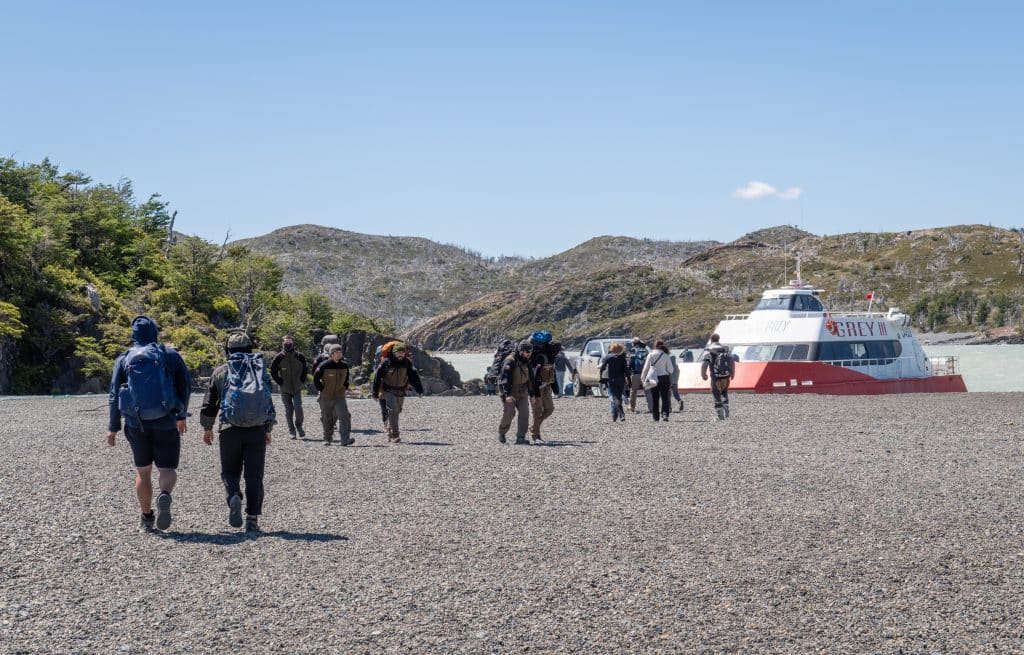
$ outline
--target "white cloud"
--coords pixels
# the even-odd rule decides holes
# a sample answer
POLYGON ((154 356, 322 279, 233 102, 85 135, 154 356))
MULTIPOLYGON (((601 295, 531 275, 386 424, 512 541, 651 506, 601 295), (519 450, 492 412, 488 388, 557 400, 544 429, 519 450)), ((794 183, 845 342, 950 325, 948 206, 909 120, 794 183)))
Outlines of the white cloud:
POLYGON ((769 197, 775 197, 784 200, 794 200, 799 198, 802 193, 802 189, 798 187, 793 187, 780 191, 773 186, 764 182, 756 181, 751 181, 734 191, 734 197, 744 200, 754 200, 769 197))

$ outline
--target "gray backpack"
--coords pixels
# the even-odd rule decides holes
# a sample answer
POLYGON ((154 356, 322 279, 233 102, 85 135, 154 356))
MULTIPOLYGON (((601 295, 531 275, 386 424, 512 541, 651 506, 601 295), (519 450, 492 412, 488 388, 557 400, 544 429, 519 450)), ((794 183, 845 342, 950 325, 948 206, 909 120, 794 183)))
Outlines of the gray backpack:
POLYGON ((221 403, 221 420, 235 427, 252 427, 261 426, 273 421, 275 414, 271 398, 271 380, 262 355, 258 353, 233 353, 228 356, 227 369, 221 403))

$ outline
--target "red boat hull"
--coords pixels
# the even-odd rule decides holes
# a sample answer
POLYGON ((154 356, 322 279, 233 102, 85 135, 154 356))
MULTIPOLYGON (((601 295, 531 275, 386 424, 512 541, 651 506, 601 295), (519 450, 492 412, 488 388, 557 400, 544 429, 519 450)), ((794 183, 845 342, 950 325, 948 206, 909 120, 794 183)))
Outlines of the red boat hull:
MULTIPOLYGON (((909 393, 967 392, 961 375, 939 375, 923 378, 878 379, 854 370, 819 362, 771 361, 767 362, 737 362, 736 373, 729 390, 759 393, 812 393, 834 395, 867 395, 909 393)), ((701 379, 699 363, 680 364, 679 390, 683 392, 710 392, 709 382, 701 379)))

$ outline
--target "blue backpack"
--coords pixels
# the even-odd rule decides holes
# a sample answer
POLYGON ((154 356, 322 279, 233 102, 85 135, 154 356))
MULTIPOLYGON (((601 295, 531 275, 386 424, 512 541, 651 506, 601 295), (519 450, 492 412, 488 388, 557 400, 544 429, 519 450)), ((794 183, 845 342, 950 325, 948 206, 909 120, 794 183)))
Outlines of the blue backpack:
POLYGON ((262 355, 258 353, 232 353, 228 356, 227 369, 221 402, 221 420, 235 427, 252 427, 261 426, 273 420, 274 412, 271 397, 271 380, 262 355))
POLYGON ((162 345, 154 343, 132 347, 126 353, 123 360, 126 373, 126 382, 120 386, 118 397, 119 412, 124 416, 141 421, 149 421, 161 418, 180 411, 183 407, 176 394, 173 381, 167 365, 166 351, 162 345))
POLYGON ((636 348, 631 354, 630 362, 631 372, 638 375, 642 373, 644 365, 650 353, 644 348, 636 348))

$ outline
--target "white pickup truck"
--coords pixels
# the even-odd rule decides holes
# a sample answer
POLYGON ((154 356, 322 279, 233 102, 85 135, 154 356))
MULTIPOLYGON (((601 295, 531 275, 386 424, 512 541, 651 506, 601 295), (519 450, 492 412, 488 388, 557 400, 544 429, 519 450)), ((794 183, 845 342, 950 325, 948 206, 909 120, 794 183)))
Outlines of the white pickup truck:
POLYGON ((577 355, 570 355, 569 358, 576 371, 572 379, 574 395, 579 396, 589 395, 592 389, 602 396, 607 396, 606 389, 600 383, 600 366, 601 360, 609 351, 610 346, 614 343, 621 343, 628 350, 631 345, 631 337, 604 337, 588 339, 577 355))

